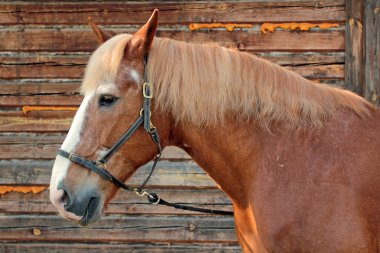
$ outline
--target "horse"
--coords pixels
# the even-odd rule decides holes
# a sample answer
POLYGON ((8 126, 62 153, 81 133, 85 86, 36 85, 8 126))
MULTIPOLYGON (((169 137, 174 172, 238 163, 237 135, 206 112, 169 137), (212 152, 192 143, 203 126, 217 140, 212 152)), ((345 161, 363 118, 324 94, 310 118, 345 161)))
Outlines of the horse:
POLYGON ((84 225, 94 222, 100 218, 106 206, 120 187, 111 180, 104 180, 110 173, 122 183, 128 180, 137 169, 157 156, 158 149, 140 120, 126 142, 118 141, 137 118, 148 118, 148 129, 156 129, 159 134, 161 147, 176 146, 184 150, 205 170, 232 202, 237 236, 243 252, 380 252, 380 110, 359 96, 349 91, 310 81, 291 71, 271 62, 250 54, 212 44, 196 44, 155 37, 158 21, 158 10, 155 10, 149 20, 135 33, 112 36, 94 24, 93 29, 101 44, 89 59, 81 87, 84 98, 74 118, 70 129, 53 166, 50 187, 50 199, 62 216, 84 225), (95 166, 100 172, 106 165, 102 159, 107 161, 106 175, 87 170, 95 166), (151 98, 151 112, 145 113, 147 98, 151 98), (116 141, 121 145, 114 149, 116 141))

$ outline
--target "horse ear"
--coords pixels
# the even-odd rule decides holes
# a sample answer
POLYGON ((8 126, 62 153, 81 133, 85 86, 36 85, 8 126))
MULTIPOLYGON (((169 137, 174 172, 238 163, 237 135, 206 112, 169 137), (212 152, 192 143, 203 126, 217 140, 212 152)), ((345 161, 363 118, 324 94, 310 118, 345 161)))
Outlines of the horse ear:
POLYGON ((103 43, 112 37, 112 34, 109 33, 102 30, 92 21, 91 17, 89 17, 88 20, 89 20, 89 24, 93 30, 99 42, 99 43, 103 43))
POLYGON ((146 53, 148 53, 152 44, 158 24, 158 9, 155 9, 146 24, 137 31, 132 37, 128 44, 128 53, 143 55, 146 53))

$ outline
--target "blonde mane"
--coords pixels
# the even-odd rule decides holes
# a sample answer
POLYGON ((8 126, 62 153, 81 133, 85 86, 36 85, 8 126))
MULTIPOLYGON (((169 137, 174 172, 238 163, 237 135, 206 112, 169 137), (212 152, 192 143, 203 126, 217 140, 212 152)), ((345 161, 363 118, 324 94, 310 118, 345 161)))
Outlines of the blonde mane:
MULTIPOLYGON (((274 123, 287 122, 291 128, 312 127, 321 127, 326 119, 330 118, 339 108, 352 110, 360 116, 364 117, 369 115, 371 105, 363 99, 351 92, 309 81, 297 74, 278 65, 250 54, 221 47, 217 45, 199 44, 192 44, 169 39, 155 38, 154 42, 149 55, 148 69, 148 76, 154 87, 155 95, 155 103, 158 108, 171 113, 176 121, 187 121, 197 126, 212 125, 222 122, 226 117, 233 117, 238 121, 254 120, 266 128, 274 123)), ((131 36, 124 34, 115 37, 105 43, 95 51, 88 64, 82 88, 85 93, 89 92, 102 82, 115 82, 116 72, 123 56, 124 48, 131 36)))

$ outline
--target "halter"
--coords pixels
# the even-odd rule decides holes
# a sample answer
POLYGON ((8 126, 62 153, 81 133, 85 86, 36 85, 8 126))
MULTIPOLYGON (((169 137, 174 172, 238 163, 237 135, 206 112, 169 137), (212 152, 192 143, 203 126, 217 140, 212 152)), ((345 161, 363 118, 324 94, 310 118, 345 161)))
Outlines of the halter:
POLYGON ((143 96, 143 107, 140 112, 140 115, 125 133, 108 151, 100 160, 94 160, 88 159, 77 154, 68 152, 62 149, 58 149, 58 155, 68 159, 72 162, 88 169, 96 173, 106 180, 127 191, 135 192, 140 197, 147 195, 148 201, 152 204, 159 204, 174 207, 174 208, 216 214, 233 215, 233 212, 192 207, 168 202, 162 199, 155 193, 151 193, 144 189, 145 186, 151 177, 162 154, 162 147, 157 129, 154 126, 151 121, 151 100, 153 97, 153 90, 152 84, 147 81, 147 67, 148 55, 144 55, 144 62, 145 69, 144 73, 143 96), (156 145, 158 151, 156 155, 150 172, 148 176, 140 186, 136 188, 127 185, 117 178, 115 177, 107 170, 106 163, 119 149, 138 129, 143 124, 144 129, 150 136, 152 140, 156 145))
POLYGON ((120 187, 128 191, 133 191, 141 194, 145 186, 149 180, 153 173, 159 159, 161 157, 162 149, 157 129, 153 125, 150 118, 150 107, 152 95, 151 88, 151 84, 148 83, 144 83, 143 90, 144 101, 144 105, 140 112, 140 115, 121 138, 113 145, 101 159, 97 160, 91 160, 74 153, 70 153, 62 149, 57 150, 59 155, 68 159, 72 162, 82 166, 95 172, 98 174, 104 179, 111 182, 120 187), (138 129, 144 122, 144 128, 151 137, 152 141, 157 145, 158 152, 154 159, 154 163, 148 176, 142 184, 137 188, 131 187, 125 184, 120 180, 107 171, 106 163, 119 149, 138 129))

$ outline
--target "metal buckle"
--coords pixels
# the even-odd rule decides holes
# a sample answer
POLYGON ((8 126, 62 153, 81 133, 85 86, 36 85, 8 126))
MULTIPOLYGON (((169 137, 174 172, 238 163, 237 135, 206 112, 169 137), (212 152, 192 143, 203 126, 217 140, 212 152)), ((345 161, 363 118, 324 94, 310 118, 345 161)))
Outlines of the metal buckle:
POLYGON ((107 170, 106 164, 103 163, 99 161, 94 161, 96 166, 100 167, 105 170, 107 170))
MULTIPOLYGON (((140 111, 140 115, 141 117, 144 112, 144 110, 143 107, 140 111)), ((151 117, 151 113, 152 114, 150 110, 150 114, 149 117, 151 117)))
POLYGON ((144 82, 143 87, 143 94, 144 98, 150 99, 153 98, 153 91, 152 84, 147 82, 144 82), (146 87, 148 87, 150 95, 147 95, 146 92, 146 87))
POLYGON ((73 162, 72 157, 76 156, 74 157, 78 157, 76 154, 72 153, 70 153, 68 158, 71 162, 72 160, 73 162))

